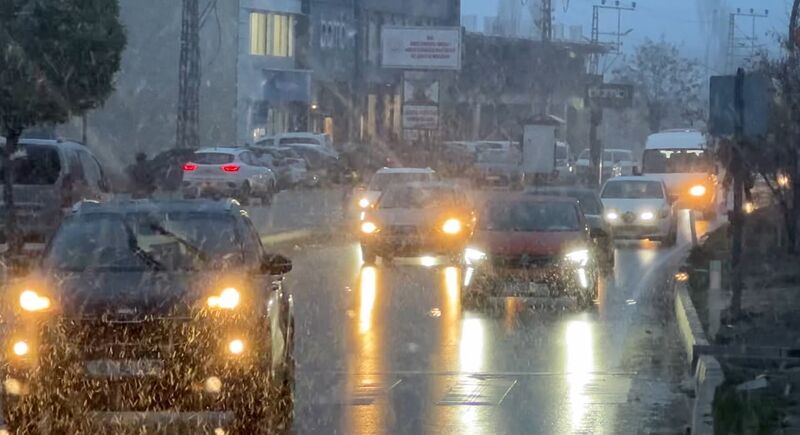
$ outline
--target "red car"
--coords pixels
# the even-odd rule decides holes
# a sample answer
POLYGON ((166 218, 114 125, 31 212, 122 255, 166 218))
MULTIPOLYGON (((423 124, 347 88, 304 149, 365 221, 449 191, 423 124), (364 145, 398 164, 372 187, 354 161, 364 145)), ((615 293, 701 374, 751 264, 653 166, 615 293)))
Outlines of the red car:
POLYGON ((489 200, 479 215, 474 236, 465 253, 466 270, 465 275, 465 296, 519 296, 556 297, 567 296, 576 298, 582 306, 592 305, 597 296, 598 273, 592 253, 592 242, 588 225, 577 201, 571 198, 544 197, 529 195, 512 195, 489 200))

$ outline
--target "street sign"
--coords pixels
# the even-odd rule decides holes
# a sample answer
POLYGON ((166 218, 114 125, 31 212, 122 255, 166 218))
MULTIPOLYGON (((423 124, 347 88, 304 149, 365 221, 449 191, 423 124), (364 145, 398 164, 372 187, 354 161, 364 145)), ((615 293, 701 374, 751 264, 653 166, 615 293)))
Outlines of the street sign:
POLYGON ((632 107, 634 90, 633 85, 603 83, 590 85, 587 88, 587 97, 591 103, 603 108, 611 108, 622 109, 632 107))
MULTIPOLYGON (((744 79, 743 88, 744 109, 743 114, 743 134, 745 138, 754 139, 762 137, 768 133, 770 109, 770 102, 772 98, 772 86, 769 78, 760 74, 747 74, 744 79)), ((735 75, 727 76, 712 76, 710 81, 709 133, 713 136, 732 136, 735 132, 736 113, 735 106, 735 75)))

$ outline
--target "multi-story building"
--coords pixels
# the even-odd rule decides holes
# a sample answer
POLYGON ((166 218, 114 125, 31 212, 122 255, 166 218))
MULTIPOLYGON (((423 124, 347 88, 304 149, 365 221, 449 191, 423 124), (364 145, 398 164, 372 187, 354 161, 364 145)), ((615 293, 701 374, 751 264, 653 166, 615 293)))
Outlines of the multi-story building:
MULTIPOLYGON (((308 69, 308 0, 211 0, 200 2, 200 97, 199 146, 242 144, 260 135, 290 130, 308 129, 308 115, 311 99, 311 75, 308 69)), ((89 113, 87 117, 88 143, 102 145, 95 148, 106 161, 124 166, 130 162, 135 152, 144 151, 150 154, 175 146, 178 93, 178 80, 182 1, 138 0, 120 0, 121 19, 126 28, 128 44, 123 55, 121 69, 116 78, 116 90, 103 107, 89 113)), ((62 127, 60 134, 80 137, 79 125, 62 127)))

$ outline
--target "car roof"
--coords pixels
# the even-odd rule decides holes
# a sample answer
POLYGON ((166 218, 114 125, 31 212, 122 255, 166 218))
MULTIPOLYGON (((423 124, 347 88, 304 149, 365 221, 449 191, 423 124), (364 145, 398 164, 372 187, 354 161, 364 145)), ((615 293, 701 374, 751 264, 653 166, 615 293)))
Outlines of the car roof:
POLYGON ((247 150, 247 149, 232 147, 211 147, 207 148, 198 149, 195 153, 220 153, 239 154, 247 150))
POLYGON ((543 186, 539 187, 534 187, 529 189, 525 191, 526 194, 531 195, 537 195, 541 193, 546 193, 550 192, 559 193, 585 193, 598 194, 595 190, 590 188, 577 186, 543 186))
POLYGON ((220 201, 200 199, 196 200, 122 199, 115 199, 102 202, 87 200, 76 203, 72 209, 73 214, 114 213, 158 212, 199 212, 224 214, 237 213, 246 213, 237 200, 229 199, 220 201))
MULTIPOLYGON (((54 139, 44 139, 26 138, 22 138, 18 141, 20 145, 29 145, 52 146, 67 148, 72 148, 76 147, 84 149, 90 151, 86 146, 78 142, 70 140, 54 139)), ((0 136, 0 144, 5 145, 6 141, 5 137, 0 136)))
POLYGON ((408 168, 410 167, 394 168, 384 167, 375 172, 378 174, 432 174, 436 172, 430 168, 408 168))
POLYGON ((576 204, 579 202, 575 199, 570 197, 558 196, 552 196, 544 194, 539 195, 532 193, 515 193, 511 194, 501 195, 494 196, 487 201, 493 203, 509 203, 518 202, 541 203, 565 203, 576 204))
POLYGON ((620 149, 608 148, 603 151, 606 151, 617 152, 632 153, 632 150, 624 149, 620 149))
POLYGON ((623 176, 611 178, 606 181, 606 183, 615 182, 624 182, 628 181, 632 182, 639 181, 652 181, 661 183, 664 181, 660 177, 656 176, 640 175, 638 176, 623 176))
POLYGON ((705 149, 707 141, 705 137, 700 131, 688 129, 674 129, 664 131, 650 135, 646 142, 646 149, 705 149))

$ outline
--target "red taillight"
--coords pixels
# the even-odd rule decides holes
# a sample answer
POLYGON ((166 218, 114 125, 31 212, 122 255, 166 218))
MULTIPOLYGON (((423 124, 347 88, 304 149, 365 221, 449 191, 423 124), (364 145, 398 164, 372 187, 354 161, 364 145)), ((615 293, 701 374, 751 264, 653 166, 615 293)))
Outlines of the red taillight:
POLYGON ((191 163, 187 163, 183 165, 183 170, 187 172, 194 171, 198 168, 198 165, 191 163))
POLYGON ((237 172, 240 170, 240 166, 238 165, 224 165, 220 168, 225 172, 237 172))

